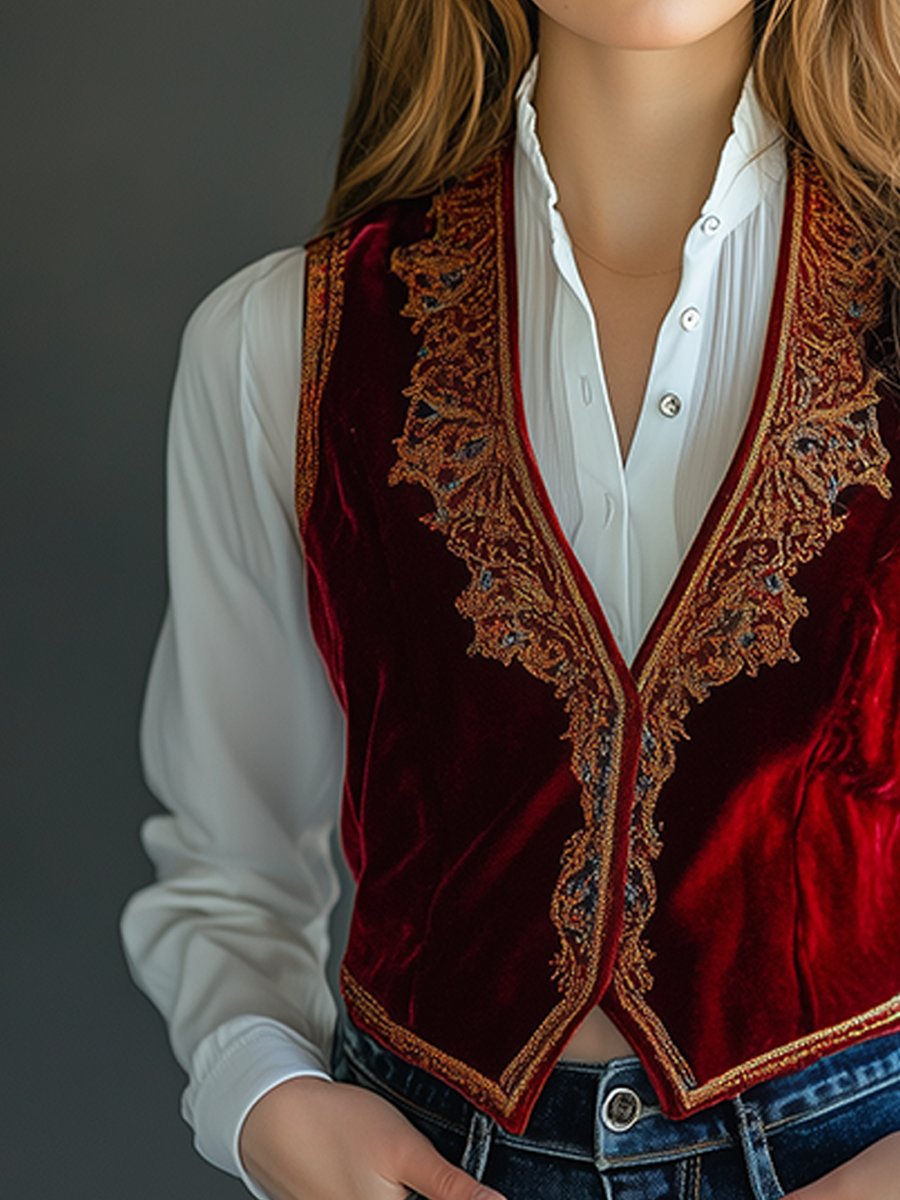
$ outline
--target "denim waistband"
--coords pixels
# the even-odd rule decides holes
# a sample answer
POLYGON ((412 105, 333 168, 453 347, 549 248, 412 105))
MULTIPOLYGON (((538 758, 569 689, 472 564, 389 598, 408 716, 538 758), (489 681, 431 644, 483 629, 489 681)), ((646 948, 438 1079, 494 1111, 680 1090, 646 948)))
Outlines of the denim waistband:
MULTIPOLYGON (((598 1064, 559 1058, 548 1076, 523 1133, 511 1134, 496 1125, 493 1137, 519 1146, 614 1165, 653 1157, 661 1160, 736 1143, 736 1127, 751 1110, 754 1125, 766 1132, 809 1119, 900 1082, 900 1032, 868 1038, 827 1055, 798 1070, 756 1084, 742 1091, 736 1100, 725 1100, 677 1120, 664 1115, 647 1073, 637 1056, 617 1057, 598 1064), (636 1107, 633 1096, 627 1096, 633 1123, 626 1129, 612 1128, 603 1111, 613 1090, 627 1088, 641 1100, 636 1107)), ((341 1009, 335 1039, 335 1057, 340 1047, 354 1067, 387 1092, 461 1133, 468 1129, 474 1106, 457 1091, 425 1070, 398 1057, 358 1026, 341 1009)))

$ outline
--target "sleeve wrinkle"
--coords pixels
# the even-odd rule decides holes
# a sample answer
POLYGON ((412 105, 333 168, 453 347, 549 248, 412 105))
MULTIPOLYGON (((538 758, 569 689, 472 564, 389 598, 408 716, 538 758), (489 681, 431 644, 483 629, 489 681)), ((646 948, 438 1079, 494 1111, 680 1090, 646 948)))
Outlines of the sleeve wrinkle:
MULTIPOLYGON (((251 1099, 281 1078, 327 1065, 337 1005, 324 971, 330 950, 329 918, 341 890, 330 841, 339 816, 344 755, 342 718, 309 627, 302 565, 292 525, 285 517, 284 474, 277 469, 277 434, 254 401, 255 369, 267 358, 268 335, 259 320, 292 283, 289 249, 244 267, 203 298, 184 323, 170 404, 166 456, 168 598, 145 681, 138 740, 144 782, 164 809, 145 817, 138 835, 156 877, 129 896, 120 913, 120 938, 132 979, 163 1015, 173 1052, 189 1076, 184 1112, 192 1122, 200 1154, 240 1177, 233 1153, 236 1129, 251 1099), (248 1020, 260 1030, 257 1037, 247 1037, 248 1020)), ((280 371, 266 372, 264 400, 282 414, 287 360, 280 371)), ((271 321, 273 363, 286 336, 271 321)))

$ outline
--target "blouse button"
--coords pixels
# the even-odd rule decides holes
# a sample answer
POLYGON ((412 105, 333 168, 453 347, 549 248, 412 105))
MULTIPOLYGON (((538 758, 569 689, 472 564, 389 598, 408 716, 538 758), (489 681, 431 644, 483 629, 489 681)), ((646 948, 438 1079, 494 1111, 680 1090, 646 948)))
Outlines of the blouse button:
POLYGON ((671 417, 677 416, 681 409, 682 403, 679 397, 673 393, 666 393, 659 399, 659 407, 660 411, 664 416, 671 417))
POLYGON ((711 214, 702 220, 700 228, 704 234, 711 236, 717 232, 721 223, 720 219, 716 216, 711 214))
POLYGON ((680 322, 683 329, 687 331, 691 331, 697 328, 700 323, 701 315, 698 309, 694 307, 687 307, 680 315, 680 322))
POLYGON ((583 375, 580 377, 582 401, 585 406, 589 406, 592 402, 593 398, 590 382, 587 376, 583 375))

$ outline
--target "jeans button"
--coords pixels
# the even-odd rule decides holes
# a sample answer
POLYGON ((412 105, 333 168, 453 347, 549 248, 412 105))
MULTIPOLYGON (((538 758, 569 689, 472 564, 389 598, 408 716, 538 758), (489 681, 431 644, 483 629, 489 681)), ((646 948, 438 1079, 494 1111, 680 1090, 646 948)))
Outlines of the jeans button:
POLYGON ((638 1119, 641 1113, 642 1104, 639 1096, 633 1089, 626 1087, 618 1087, 611 1090, 604 1100, 601 1111, 601 1117, 606 1127, 615 1132, 622 1132, 630 1128, 638 1119))

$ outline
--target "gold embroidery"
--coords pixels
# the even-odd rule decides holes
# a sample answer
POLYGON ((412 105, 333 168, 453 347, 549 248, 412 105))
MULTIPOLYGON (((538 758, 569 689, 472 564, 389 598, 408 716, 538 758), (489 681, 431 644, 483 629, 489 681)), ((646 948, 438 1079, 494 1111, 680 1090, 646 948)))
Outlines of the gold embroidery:
MULTIPOLYGON (((686 1086, 666 1055, 661 1058, 661 1065, 685 1114, 710 1106, 727 1095, 787 1071, 798 1070, 816 1058, 882 1032, 900 1031, 900 998, 900 994, 872 1009, 832 1026, 773 1049, 740 1064, 698 1086, 686 1086)), ((523 1090, 534 1071, 521 1076, 511 1085, 509 1072, 513 1064, 502 1075, 498 1084, 462 1061, 448 1054, 392 1019, 375 997, 359 983, 343 962, 338 970, 341 990, 349 1011, 360 1026, 373 1031, 404 1057, 462 1090, 466 1097, 498 1117, 501 1123, 512 1132, 522 1132, 523 1124, 514 1118, 523 1090)), ((528 1042, 532 1063, 544 1061, 537 1057, 548 1035, 548 1023, 546 1019, 528 1042)), ((515 1061, 523 1058, 524 1050, 515 1061)))
MULTIPOLYGON (((511 1128, 524 1089, 554 1051, 562 1026, 591 999, 605 924, 614 809, 618 798, 624 723, 637 718, 634 680, 619 677, 583 588, 530 474, 520 433, 508 328, 500 152, 493 153, 478 169, 432 200, 435 234, 393 252, 390 268, 408 283, 406 314, 425 333, 406 394, 410 401, 389 482, 412 481, 429 489, 435 508, 421 518, 469 568, 470 580, 455 605, 474 625, 469 652, 521 665, 552 687, 568 713, 572 770, 579 785, 584 826, 569 838, 551 900, 551 916, 561 944, 551 963, 562 997, 495 1083, 394 1021, 343 964, 341 985, 350 1008, 406 1056, 462 1089, 511 1128)), ((873 261, 857 255, 855 239, 812 164, 793 153, 794 196, 784 306, 778 325, 777 354, 746 462, 673 613, 657 636, 636 686, 646 716, 630 835, 625 924, 612 981, 619 999, 645 1033, 684 1111, 706 1106, 740 1081, 755 1081, 890 1024, 900 1013, 900 996, 833 1027, 767 1052, 698 1087, 689 1065, 644 997, 652 986, 651 951, 642 934, 657 901, 652 862, 662 847, 652 814, 661 789, 674 767, 674 747, 692 702, 702 701, 716 684, 796 656, 790 642, 791 629, 808 608, 789 580, 845 523, 833 502, 847 483, 869 484, 887 497, 886 454, 875 418, 877 372, 864 364, 860 335, 879 317, 882 277, 873 261)))
POLYGON ((523 1125, 519 1108, 524 1093, 535 1074, 550 1055, 548 1050, 564 1019, 571 1014, 571 1006, 562 1001, 548 1014, 495 1082, 470 1066, 423 1039, 405 1026, 393 1020, 383 1006, 354 976, 344 960, 339 968, 339 983, 348 1011, 361 1027, 372 1030, 410 1061, 463 1090, 464 1094, 493 1114, 512 1132, 521 1132, 523 1125))
POLYGON ((501 160, 496 152, 466 180, 435 200, 437 236, 393 251, 391 269, 407 283, 410 298, 401 313, 413 319, 413 331, 427 330, 405 394, 411 398, 403 433, 396 441, 398 456, 388 478, 392 485, 404 480, 427 486, 436 506, 422 521, 445 535, 449 549, 467 562, 472 578, 455 607, 474 624, 475 636, 467 651, 498 659, 506 666, 516 659, 537 678, 551 684, 568 712, 573 772, 580 786, 584 826, 568 838, 550 912, 560 940, 551 973, 566 1001, 560 1020, 581 1003, 595 982, 606 916, 608 875, 612 848, 610 808, 616 796, 623 720, 623 696, 612 663, 576 588, 540 511, 529 502, 512 397, 513 383, 506 332, 501 160))
POLYGON ((349 237, 349 228, 346 223, 331 234, 320 236, 307 244, 303 324, 304 329, 299 406, 296 434, 295 479, 295 510, 301 534, 304 529, 318 471, 319 406, 333 355, 343 306, 344 269, 349 237))
POLYGON ((639 679, 645 722, 636 793, 627 886, 639 901, 628 906, 613 981, 619 1000, 635 1015, 642 1008, 645 1029, 687 1080, 692 1077, 683 1059, 638 998, 653 985, 648 963, 654 954, 642 936, 657 898, 651 863, 662 847, 652 816, 662 787, 675 768, 675 741, 688 736, 683 723, 692 703, 704 701, 712 689, 744 671, 755 676, 760 666, 798 659, 789 637, 797 620, 809 610, 789 582, 800 566, 821 552, 832 535, 843 528, 847 511, 834 508, 838 494, 850 484, 871 485, 886 499, 892 493, 885 469, 890 458, 880 436, 875 415, 881 373, 864 362, 861 335, 881 319, 884 276, 876 259, 862 255, 849 222, 829 194, 817 168, 795 149, 791 252, 777 358, 761 420, 740 479, 671 618, 665 624, 639 679))
POLYGON ((445 1080, 462 1087, 473 1102, 495 1110, 506 1112, 512 1107, 508 1097, 500 1085, 444 1051, 391 1020, 386 1010, 355 978, 343 961, 338 971, 341 989, 349 1011, 361 1025, 370 1027, 389 1040, 391 1047, 412 1063, 439 1075, 445 1080))
POLYGON ((743 1090, 760 1081, 788 1071, 798 1070, 816 1058, 863 1040, 882 1031, 900 1030, 900 994, 871 1009, 828 1028, 806 1036, 746 1061, 699 1086, 689 1090, 678 1089, 685 1110, 689 1112, 716 1102, 725 1092, 733 1092, 736 1086, 743 1090))

